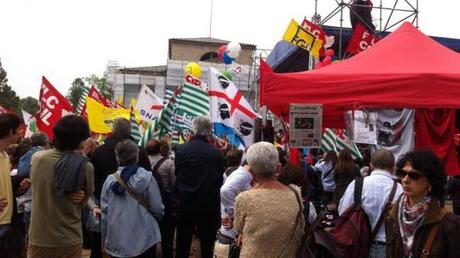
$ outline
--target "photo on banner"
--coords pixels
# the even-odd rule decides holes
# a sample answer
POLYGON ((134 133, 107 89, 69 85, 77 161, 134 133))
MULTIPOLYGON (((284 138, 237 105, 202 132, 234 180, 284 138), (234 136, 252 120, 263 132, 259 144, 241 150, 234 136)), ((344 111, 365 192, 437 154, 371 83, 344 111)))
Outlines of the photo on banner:
POLYGON ((289 143, 290 147, 301 148, 319 148, 321 144, 322 132, 322 104, 291 104, 289 107, 289 143))

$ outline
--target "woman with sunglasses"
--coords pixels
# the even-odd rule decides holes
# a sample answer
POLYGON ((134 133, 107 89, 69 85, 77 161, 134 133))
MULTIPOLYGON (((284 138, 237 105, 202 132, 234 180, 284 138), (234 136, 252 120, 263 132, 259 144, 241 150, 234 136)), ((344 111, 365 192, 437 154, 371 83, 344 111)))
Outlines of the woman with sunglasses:
POLYGON ((398 258, 402 257, 411 258, 425 257, 436 258, 449 258, 460 257, 460 218, 448 212, 444 208, 444 188, 446 181, 446 176, 441 162, 431 151, 414 151, 406 154, 397 162, 397 174, 401 179, 403 188, 403 192, 398 202, 393 205, 389 212, 386 222, 386 228, 387 258, 398 258))

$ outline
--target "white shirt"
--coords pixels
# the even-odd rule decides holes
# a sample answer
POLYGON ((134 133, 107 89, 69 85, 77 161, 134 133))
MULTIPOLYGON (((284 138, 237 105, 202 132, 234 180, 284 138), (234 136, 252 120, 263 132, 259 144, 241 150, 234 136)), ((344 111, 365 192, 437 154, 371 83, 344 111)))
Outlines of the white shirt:
MULTIPOLYGON (((233 171, 227 178, 220 190, 221 202, 221 216, 222 218, 226 217, 233 218, 234 214, 234 209, 236 196, 241 192, 251 189, 251 183, 253 179, 251 174, 241 165, 237 170, 233 171)), ((236 232, 233 228, 231 229, 225 229, 222 225, 219 232, 225 235, 232 238, 236 238, 236 232)))
MULTIPOLYGON (((374 229, 388 199, 393 185, 394 178, 389 172, 382 170, 374 170, 371 175, 364 178, 362 194, 362 207, 368 216, 372 229, 374 229)), ((354 203, 354 192, 355 180, 348 185, 348 186, 340 202, 338 211, 340 216, 342 214, 354 203)), ((374 241, 386 242, 384 224, 383 222, 374 241)), ((398 182, 397 187, 392 203, 396 201, 402 193, 402 187, 398 182)))

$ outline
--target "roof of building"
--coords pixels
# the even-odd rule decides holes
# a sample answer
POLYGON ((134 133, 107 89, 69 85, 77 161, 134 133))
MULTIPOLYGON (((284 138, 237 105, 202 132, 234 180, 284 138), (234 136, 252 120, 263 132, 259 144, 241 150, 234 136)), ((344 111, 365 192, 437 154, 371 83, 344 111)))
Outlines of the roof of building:
MULTIPOLYGON (((210 44, 214 44, 219 45, 228 44, 230 41, 220 39, 209 37, 199 37, 197 38, 171 38, 170 41, 175 41, 190 42, 195 43, 210 44)), ((242 43, 239 44, 243 47, 241 48, 256 48, 256 45, 252 44, 242 43)))
POLYGON ((157 76, 166 76, 167 66, 165 65, 158 65, 160 66, 156 66, 136 67, 128 67, 120 68, 120 72, 127 74, 145 74, 157 76))

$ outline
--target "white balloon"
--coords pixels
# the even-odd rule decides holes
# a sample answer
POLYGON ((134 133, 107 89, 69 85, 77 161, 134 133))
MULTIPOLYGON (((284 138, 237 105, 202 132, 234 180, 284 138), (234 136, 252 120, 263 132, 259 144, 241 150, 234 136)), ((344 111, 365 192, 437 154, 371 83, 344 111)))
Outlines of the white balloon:
POLYGON ((241 50, 241 46, 238 42, 232 41, 227 46, 227 50, 228 54, 230 57, 235 59, 239 57, 241 50))

